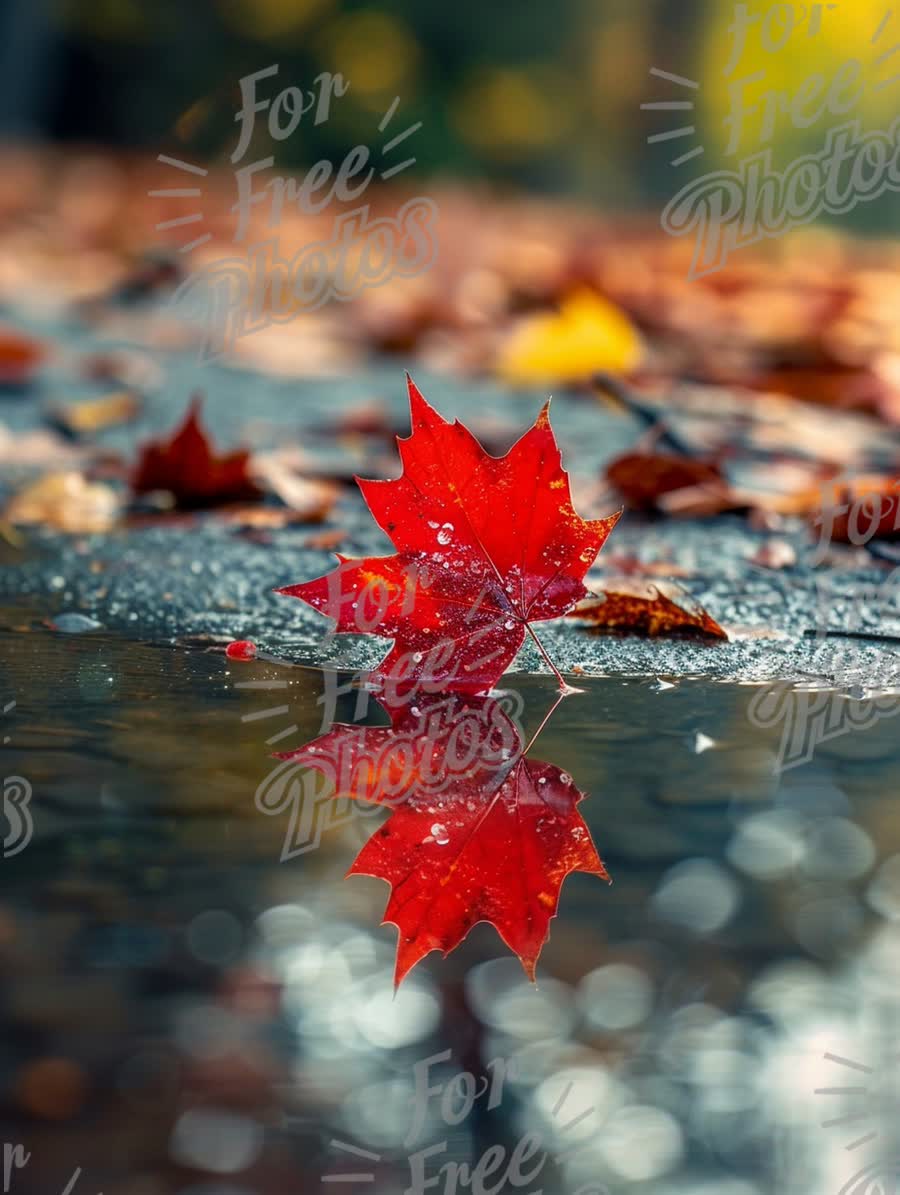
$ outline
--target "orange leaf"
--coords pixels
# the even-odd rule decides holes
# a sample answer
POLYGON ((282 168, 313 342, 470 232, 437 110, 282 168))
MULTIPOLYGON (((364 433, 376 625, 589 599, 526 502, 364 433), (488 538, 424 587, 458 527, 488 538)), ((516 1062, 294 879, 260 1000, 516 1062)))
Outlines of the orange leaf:
POLYGON ((692 635, 728 641, 727 633, 700 607, 694 612, 688 611, 657 590, 651 589, 652 596, 646 597, 626 592, 608 591, 601 597, 590 598, 578 605, 568 616, 589 623, 591 630, 610 632, 628 632, 650 636, 692 635))
POLYGON ((830 527, 830 539, 835 542, 863 545, 873 539, 900 539, 900 479, 871 474, 837 482, 832 487, 825 506, 816 513, 815 523, 830 527))

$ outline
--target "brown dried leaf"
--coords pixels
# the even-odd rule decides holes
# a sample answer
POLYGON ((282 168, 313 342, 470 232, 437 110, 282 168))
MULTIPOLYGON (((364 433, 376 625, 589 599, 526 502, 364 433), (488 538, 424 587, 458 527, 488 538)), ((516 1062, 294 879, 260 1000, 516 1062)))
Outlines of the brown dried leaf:
POLYGON ((721 496, 727 488, 720 469, 714 462, 696 459, 672 453, 654 453, 633 452, 622 455, 611 462, 606 469, 606 478, 630 508, 638 510, 652 510, 661 508, 660 498, 681 490, 702 488, 709 492, 709 497, 721 501, 721 496))
POLYGON ((648 587, 649 596, 623 591, 604 591, 603 595, 587 599, 576 606, 567 616, 587 623, 592 631, 641 634, 650 637, 678 635, 686 635, 727 641, 728 635, 701 606, 691 613, 654 587, 648 587))

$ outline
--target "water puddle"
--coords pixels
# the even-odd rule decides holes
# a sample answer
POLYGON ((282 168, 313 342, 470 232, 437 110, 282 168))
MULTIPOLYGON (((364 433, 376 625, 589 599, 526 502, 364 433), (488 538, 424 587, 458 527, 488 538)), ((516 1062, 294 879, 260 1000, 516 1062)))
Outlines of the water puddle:
MULTIPOLYGON (((31 1151, 31 1190, 62 1191, 77 1168, 77 1192, 215 1193, 309 1191, 355 1173, 339 1190, 462 1190, 481 1160, 484 1191, 536 1172, 524 1190, 690 1193, 836 1192, 877 1158, 868 1143, 849 1151, 852 1140, 879 1132, 881 1156, 898 1135, 877 1086, 888 1082, 898 1010, 896 921, 900 916, 900 832, 891 816, 900 752, 894 710, 829 692, 661 677, 584 679, 541 726, 557 695, 549 678, 508 675, 496 699, 517 721, 530 758, 548 763, 587 796, 578 804, 613 884, 583 873, 568 876, 533 987, 491 926, 480 924, 448 959, 432 953, 393 995, 395 929, 379 925, 388 889, 377 879, 343 875, 385 814, 330 816, 327 802, 273 756, 316 740, 330 721, 387 727, 387 713, 343 675, 267 661, 229 661, 221 650, 141 645, 101 628, 46 629, 7 608, 0 633, 5 836, 0 941, 4 980, 4 1139, 31 1151), (872 1070, 864 1116, 850 1062, 872 1070), (514 1149, 530 1132, 535 1150, 514 1149)), ((435 814, 433 838, 452 842, 453 828, 435 814)))

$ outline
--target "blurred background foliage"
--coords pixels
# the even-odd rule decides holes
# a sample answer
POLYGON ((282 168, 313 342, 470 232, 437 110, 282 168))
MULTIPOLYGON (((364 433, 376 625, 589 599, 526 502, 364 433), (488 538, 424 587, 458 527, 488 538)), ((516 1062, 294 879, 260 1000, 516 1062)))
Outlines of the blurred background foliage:
MULTIPOLYGON (((735 5, 719 0, 536 0, 457 0, 442 4, 409 0, 8 0, 0 13, 0 126, 6 133, 151 150, 167 147, 194 159, 227 159, 235 143, 239 78, 277 61, 280 85, 309 86, 320 71, 341 72, 352 86, 327 123, 315 128, 305 120, 290 139, 275 146, 277 167, 298 167, 325 155, 335 160, 356 143, 378 144, 377 121, 397 94, 405 121, 424 123, 414 142, 419 175, 490 181, 536 192, 577 196, 609 209, 660 203, 696 175, 736 162, 726 155, 728 96, 725 69, 731 54, 735 5), (686 91, 647 74, 653 65, 699 82, 694 138, 648 146, 646 137, 672 127, 673 113, 641 111, 642 101, 684 99, 686 91), (706 152, 683 167, 669 165, 676 153, 699 143, 706 152)), ((887 127, 896 112, 895 88, 874 92, 874 83, 895 73, 898 58, 876 66, 874 59, 896 43, 889 28, 875 51, 871 38, 887 10, 883 0, 846 0, 823 8, 820 33, 811 38, 801 23, 782 53, 767 53, 757 31, 750 35, 734 75, 766 70, 766 86, 796 89, 813 70, 830 79, 846 57, 863 61, 867 88, 859 110, 866 128, 887 127)), ((802 134, 782 117, 776 134, 776 159, 820 148, 827 129, 840 122, 828 113, 802 134)), ((897 206, 889 195, 879 205, 863 204, 853 214, 857 227, 893 231, 897 206)), ((748 0, 751 15, 779 7, 782 22, 817 6, 748 0)), ((759 148, 747 143, 738 156, 759 148)))

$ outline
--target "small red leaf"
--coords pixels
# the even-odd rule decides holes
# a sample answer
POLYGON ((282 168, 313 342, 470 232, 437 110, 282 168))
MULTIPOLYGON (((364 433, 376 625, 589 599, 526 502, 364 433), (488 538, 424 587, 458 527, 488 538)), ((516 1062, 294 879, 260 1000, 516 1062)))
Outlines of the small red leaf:
POLYGON ((258 497, 260 492, 248 475, 249 452, 241 450, 222 456, 215 455, 200 421, 201 400, 196 395, 183 422, 169 440, 154 441, 144 446, 132 479, 132 488, 135 494, 161 490, 172 493, 179 507, 193 509, 258 497))

